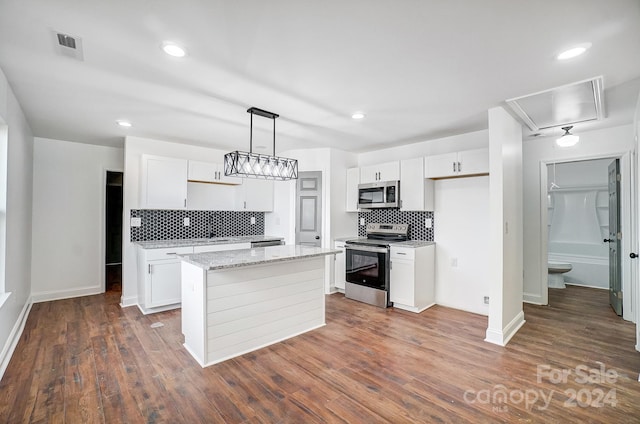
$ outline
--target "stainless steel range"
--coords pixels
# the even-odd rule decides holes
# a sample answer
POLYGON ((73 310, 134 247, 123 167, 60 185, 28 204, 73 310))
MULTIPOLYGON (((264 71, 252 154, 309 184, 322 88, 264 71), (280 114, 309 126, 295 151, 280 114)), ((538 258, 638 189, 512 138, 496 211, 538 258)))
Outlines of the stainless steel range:
POLYGON ((367 237, 346 241, 346 274, 345 297, 385 308, 392 305, 389 299, 390 277, 390 242, 407 240, 409 224, 393 224, 371 223, 366 226, 367 237))

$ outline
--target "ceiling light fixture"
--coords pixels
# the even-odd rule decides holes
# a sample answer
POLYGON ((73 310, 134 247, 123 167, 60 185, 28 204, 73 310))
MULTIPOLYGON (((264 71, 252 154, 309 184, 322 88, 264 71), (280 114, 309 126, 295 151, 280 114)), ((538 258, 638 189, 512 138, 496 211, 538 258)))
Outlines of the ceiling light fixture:
POLYGON ((224 162, 225 176, 229 176, 255 178, 263 178, 269 180, 289 180, 298 178, 298 160, 275 156, 275 120, 280 115, 253 107, 246 111, 251 114, 250 135, 250 147, 249 152, 239 151, 235 151, 228 153, 224 156, 224 162), (253 146, 253 114, 272 119, 273 121, 273 156, 265 155, 252 152, 253 146))
POLYGON ((585 43, 578 45, 571 48, 558 54, 557 57, 558 60, 565 60, 573 58, 578 56, 584 53, 591 47, 591 43, 585 43))
POLYGON ((352 119, 357 120, 363 119, 366 115, 364 113, 360 112, 357 112, 351 115, 352 119))
POLYGON ((175 43, 167 41, 166 41, 162 43, 162 48, 165 53, 171 56, 179 58, 186 56, 186 50, 182 47, 175 43))
POLYGON ((122 127, 132 127, 132 126, 131 122, 124 120, 116 120, 117 124, 122 127))
POLYGON ((572 126, 561 127, 565 132, 560 138, 556 139, 556 144, 561 147, 570 147, 576 145, 579 141, 579 136, 571 134, 569 131, 574 127, 572 126))

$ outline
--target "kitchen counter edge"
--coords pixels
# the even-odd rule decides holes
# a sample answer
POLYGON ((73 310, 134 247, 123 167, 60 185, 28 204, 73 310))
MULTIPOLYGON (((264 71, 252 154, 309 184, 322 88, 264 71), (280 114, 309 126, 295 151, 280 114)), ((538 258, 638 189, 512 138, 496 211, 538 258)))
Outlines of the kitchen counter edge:
POLYGON ((340 249, 331 249, 308 246, 294 245, 283 245, 279 246, 261 247, 255 248, 224 251, 189 254, 177 254, 182 260, 205 270, 217 270, 229 268, 235 268, 270 263, 290 261, 307 258, 337 254, 342 253, 340 249))
POLYGON ((259 235, 252 236, 239 236, 225 237, 209 238, 187 239, 164 240, 142 241, 132 242, 136 245, 144 249, 154 249, 180 247, 216 245, 232 244, 256 242, 269 241, 281 241, 285 239, 282 237, 259 235))

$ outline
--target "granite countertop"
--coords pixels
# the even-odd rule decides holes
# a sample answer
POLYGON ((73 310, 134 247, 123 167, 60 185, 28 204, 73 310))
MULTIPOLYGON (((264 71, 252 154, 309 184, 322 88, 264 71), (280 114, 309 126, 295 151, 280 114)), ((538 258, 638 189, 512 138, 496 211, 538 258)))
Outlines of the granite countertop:
POLYGON ((432 241, 414 240, 407 240, 409 241, 397 242, 391 242, 390 245, 392 246, 403 247, 414 248, 418 248, 434 244, 436 243, 432 241))
POLYGON ((340 237, 334 238, 334 241, 343 242, 349 240, 357 239, 358 238, 357 234, 356 236, 352 236, 340 237))
POLYGON ((206 270, 214 270, 239 267, 269 263, 280 262, 336 254, 342 252, 340 250, 298 245, 283 245, 277 246, 216 252, 177 255, 184 261, 197 266, 206 270))
POLYGON ((264 241, 283 240, 283 237, 260 235, 255 235, 251 236, 241 236, 219 237, 209 238, 187 239, 165 240, 147 241, 133 242, 144 249, 152 249, 178 247, 201 246, 212 245, 229 244, 246 243, 264 241))

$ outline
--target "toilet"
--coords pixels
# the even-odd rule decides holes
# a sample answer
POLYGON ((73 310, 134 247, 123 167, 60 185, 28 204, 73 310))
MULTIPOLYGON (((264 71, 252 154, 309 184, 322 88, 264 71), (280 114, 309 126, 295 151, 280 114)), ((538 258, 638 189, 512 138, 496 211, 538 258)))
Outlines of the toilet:
POLYGON ((568 263, 553 261, 548 261, 548 288, 566 288, 564 278, 564 274, 572 270, 572 265, 568 263))

